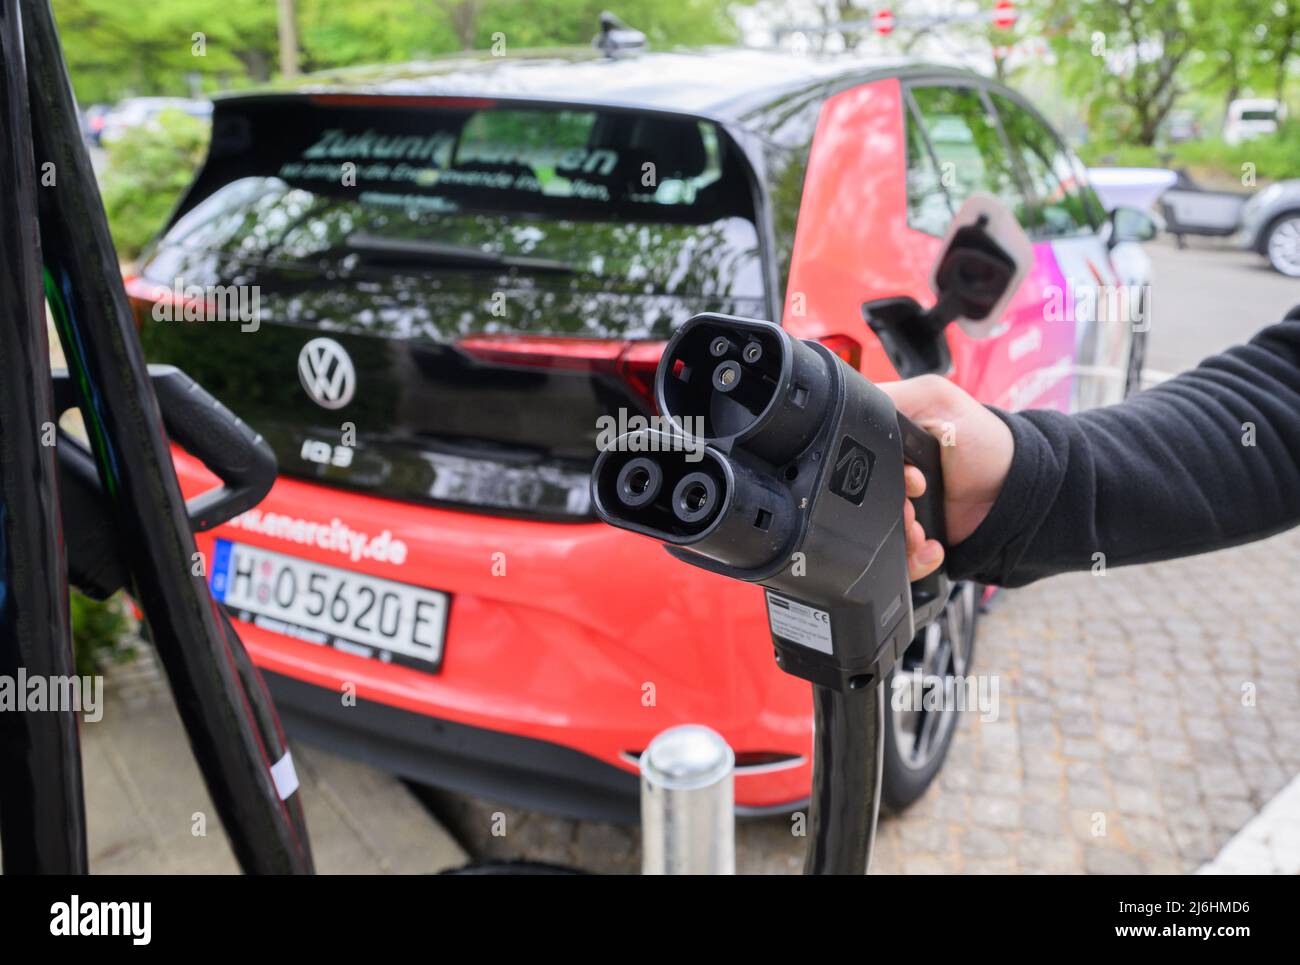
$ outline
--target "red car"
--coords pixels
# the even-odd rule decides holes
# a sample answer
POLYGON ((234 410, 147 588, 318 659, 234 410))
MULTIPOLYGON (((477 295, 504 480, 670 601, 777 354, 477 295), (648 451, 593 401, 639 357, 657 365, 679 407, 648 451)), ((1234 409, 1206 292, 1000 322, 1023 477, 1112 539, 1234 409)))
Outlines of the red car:
MULTIPOLYGON (((1139 377, 1143 333, 1077 301, 1079 289, 1117 283, 1110 249, 1139 233, 1103 212, 1074 157, 1021 96, 968 72, 894 61, 824 60, 736 50, 604 58, 592 51, 456 60, 342 87, 219 99, 207 161, 130 284, 151 361, 176 363, 258 429, 277 451, 282 476, 263 505, 201 539, 211 583, 267 679, 290 731, 431 784, 585 816, 630 817, 637 808, 637 756, 658 731, 688 721, 718 729, 736 750, 736 804, 746 813, 795 809, 809 796, 811 709, 807 686, 775 668, 761 591, 676 562, 654 543, 594 522, 587 478, 601 437, 653 412, 652 377, 663 343, 676 326, 701 310, 780 320, 796 336, 823 340, 875 381, 938 370, 995 405, 1068 407, 1122 394, 1139 377), (907 298, 929 304, 928 272, 951 214, 971 191, 989 191, 1014 210, 1035 243, 1036 263, 994 338, 976 343, 952 328, 939 352, 916 352, 908 338, 907 298)), ((891 714, 885 799, 898 808, 918 796, 942 763, 956 715, 891 714)), ((964 673, 973 647, 976 589, 957 589, 947 620, 915 643, 903 664, 940 675, 964 673)), ((176 456, 187 493, 210 484, 197 462, 176 456)))

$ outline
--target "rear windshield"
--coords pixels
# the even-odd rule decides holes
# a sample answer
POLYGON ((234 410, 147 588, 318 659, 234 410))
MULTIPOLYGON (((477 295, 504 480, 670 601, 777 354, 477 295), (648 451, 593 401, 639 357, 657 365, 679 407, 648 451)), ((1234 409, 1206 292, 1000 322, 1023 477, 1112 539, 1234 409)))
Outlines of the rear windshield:
POLYGON ((532 275, 543 281, 639 294, 762 297, 763 279, 746 161, 713 123, 647 113, 507 105, 500 102, 358 98, 269 99, 218 105, 209 158, 163 239, 166 244, 268 265, 316 266, 326 270, 393 265, 404 273, 445 274, 488 283, 494 274, 532 275))

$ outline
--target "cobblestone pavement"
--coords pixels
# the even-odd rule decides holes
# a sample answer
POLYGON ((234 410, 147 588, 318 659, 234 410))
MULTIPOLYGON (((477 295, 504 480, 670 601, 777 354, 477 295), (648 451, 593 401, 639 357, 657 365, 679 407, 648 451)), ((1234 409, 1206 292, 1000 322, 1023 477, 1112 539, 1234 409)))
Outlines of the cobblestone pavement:
MULTIPOLYGON (((1059 577, 999 596, 981 622, 973 671, 997 676, 1001 711, 988 723, 975 712, 963 714, 948 760, 931 791, 903 815, 881 819, 873 871, 879 873, 966 872, 1187 873, 1205 866, 1300 770, 1300 637, 1295 628, 1300 562, 1300 531, 1255 544, 1182 561, 1059 577)), ((636 871, 640 864, 637 829, 569 821, 458 797, 445 818, 473 853, 551 861, 598 871, 636 871), (506 835, 491 837, 492 814, 506 813, 506 835)), ((794 873, 801 867, 804 839, 791 837, 788 819, 741 822, 737 838, 738 871, 794 873)), ((1279 847, 1295 848, 1294 834, 1276 836, 1279 847)))
POLYGON ((1200 869, 1202 874, 1273 874, 1300 875, 1300 777, 1297 777, 1253 819, 1233 837, 1215 859, 1200 869))

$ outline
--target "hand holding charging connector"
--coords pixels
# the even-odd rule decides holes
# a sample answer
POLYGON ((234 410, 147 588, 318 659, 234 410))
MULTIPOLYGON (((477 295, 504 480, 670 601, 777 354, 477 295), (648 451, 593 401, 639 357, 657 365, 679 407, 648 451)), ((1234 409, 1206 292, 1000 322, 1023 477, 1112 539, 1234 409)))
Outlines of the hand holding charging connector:
MULTIPOLYGON (((659 539, 679 560, 764 587, 776 659, 784 670, 813 682, 814 740, 807 873, 864 873, 869 863, 879 801, 884 703, 877 686, 921 627, 938 616, 950 597, 947 576, 942 568, 909 585, 909 533, 918 538, 913 520, 941 545, 947 540, 939 442, 896 410, 889 396, 819 343, 798 341, 769 321, 700 314, 680 328, 666 347, 655 378, 658 406, 677 431, 629 433, 596 459, 592 481, 594 507, 605 522, 659 539), (910 463, 926 478, 913 512, 905 511, 905 466, 910 463)), ((954 219, 932 279, 938 301, 934 313, 896 312, 874 327, 892 358, 930 363, 947 357, 943 326, 954 320, 975 338, 991 335, 1033 255, 1013 215, 989 196, 969 197, 954 219)))
POLYGON ((667 346, 655 380, 660 409, 678 429, 693 427, 703 439, 644 431, 599 456, 592 477, 596 510, 606 522, 662 540, 677 558, 719 573, 768 587, 767 606, 778 663, 788 672, 841 692, 877 684, 911 640, 916 628, 936 616, 947 599, 947 580, 942 570, 909 585, 903 471, 905 460, 926 474, 926 492, 916 505, 916 517, 928 535, 943 542, 943 490, 938 441, 897 412, 889 398, 820 343, 799 341, 771 322, 702 314, 684 324, 667 346))

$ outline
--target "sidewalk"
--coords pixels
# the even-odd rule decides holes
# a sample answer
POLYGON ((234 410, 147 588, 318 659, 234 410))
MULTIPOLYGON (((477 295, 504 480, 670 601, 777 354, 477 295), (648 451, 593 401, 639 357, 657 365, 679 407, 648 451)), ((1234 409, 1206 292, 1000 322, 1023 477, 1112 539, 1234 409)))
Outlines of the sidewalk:
MULTIPOLYGON (((145 650, 134 663, 110 670, 104 685, 106 709, 101 721, 81 725, 91 873, 238 873, 238 867, 202 781, 166 685, 155 665, 152 650, 145 650)), ((329 874, 434 873, 466 862, 465 852, 398 780, 386 774, 297 742, 292 747, 318 872, 329 874)))
MULTIPOLYGON (((1300 571, 1300 529, 1255 544, 1179 561, 1058 577, 1002 594, 981 622, 972 671, 999 680, 1000 711, 994 721, 964 713, 945 767, 927 794, 903 815, 881 817, 873 873, 1096 873, 1291 872, 1300 863, 1300 699, 1300 638, 1297 634, 1295 574, 1300 571)), ((638 829, 566 820, 463 797, 449 817, 474 850, 489 858, 529 858, 605 872, 636 872, 640 862, 638 829), (511 833, 497 838, 484 831, 500 810, 511 833)), ((799 873, 807 841, 793 836, 789 819, 777 817, 738 823, 737 870, 756 873, 799 873)))

